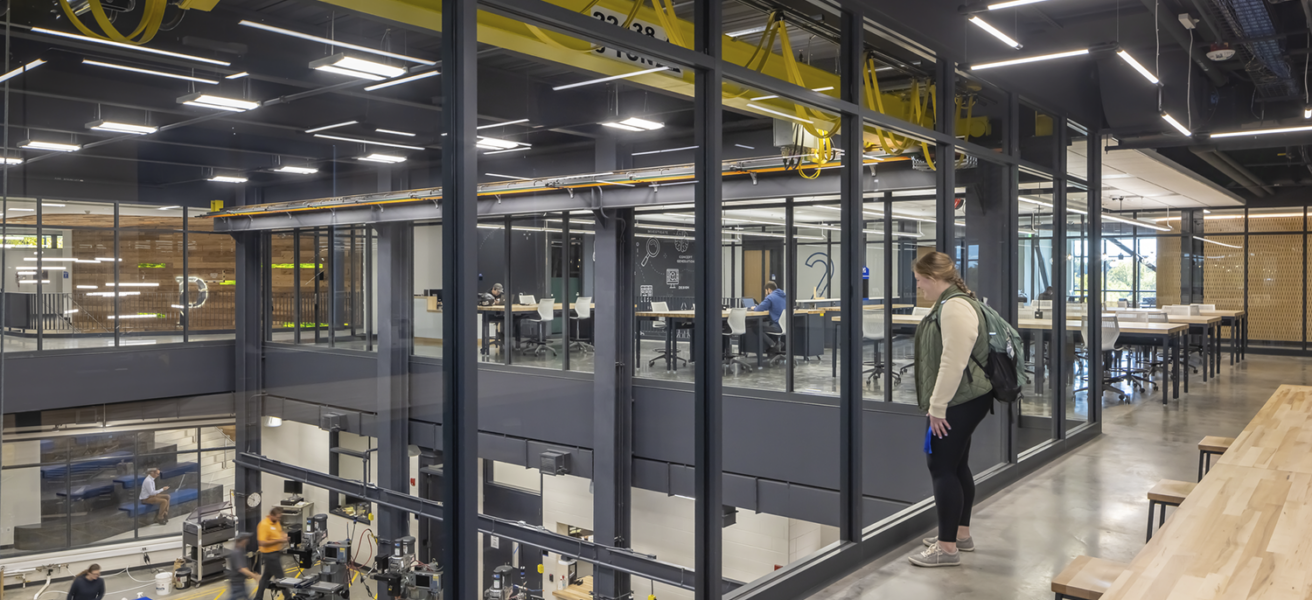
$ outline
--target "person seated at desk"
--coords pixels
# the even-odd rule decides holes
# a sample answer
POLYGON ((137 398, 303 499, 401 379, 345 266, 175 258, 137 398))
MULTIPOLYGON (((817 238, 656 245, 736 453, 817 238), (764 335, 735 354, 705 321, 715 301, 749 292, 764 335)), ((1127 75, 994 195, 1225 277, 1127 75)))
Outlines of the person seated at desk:
MULTIPOLYGON (((766 326, 766 331, 770 333, 778 333, 782 332, 779 322, 787 305, 787 295, 773 282, 768 282, 763 286, 766 296, 763 301, 748 310, 753 311, 769 311, 769 321, 766 326)), ((773 340, 766 340, 772 350, 777 345, 773 340)))
POLYGON ((1046 290, 1040 293, 1037 298, 1039 300, 1046 300, 1050 301, 1054 299, 1055 293, 1052 286, 1047 286, 1046 290))
POLYGON ((504 304, 505 300, 504 289, 501 283, 495 283, 487 294, 480 294, 479 306, 492 306, 504 304))

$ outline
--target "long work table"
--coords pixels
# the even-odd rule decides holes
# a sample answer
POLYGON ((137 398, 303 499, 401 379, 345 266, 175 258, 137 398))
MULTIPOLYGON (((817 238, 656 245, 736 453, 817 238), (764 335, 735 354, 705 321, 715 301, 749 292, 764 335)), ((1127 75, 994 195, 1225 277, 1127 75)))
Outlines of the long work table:
POLYGON ((1102 600, 1218 599, 1306 600, 1312 588, 1312 487, 1312 386, 1281 386, 1153 538, 1132 561, 1129 569, 1112 584, 1102 600))
MULTIPOLYGON (((638 319, 665 319, 665 359, 667 370, 676 370, 678 360, 674 357, 677 346, 677 329, 691 329, 697 314, 695 310, 668 310, 666 311, 639 311, 634 314, 638 319)), ((746 316, 750 326, 753 322, 757 330, 757 369, 762 368, 765 351, 764 342, 766 335, 766 326, 770 313, 766 311, 747 311, 746 316)), ((635 355, 640 361, 641 336, 634 336, 635 355)), ((721 321, 728 320, 730 310, 721 310, 721 321)), ((695 361, 697 357, 691 352, 688 360, 695 361)))

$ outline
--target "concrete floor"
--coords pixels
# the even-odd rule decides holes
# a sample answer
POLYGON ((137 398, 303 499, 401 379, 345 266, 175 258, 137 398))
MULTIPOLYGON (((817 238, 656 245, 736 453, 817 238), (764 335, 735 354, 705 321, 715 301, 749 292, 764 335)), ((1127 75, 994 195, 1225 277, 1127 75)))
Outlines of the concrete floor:
MULTIPOLYGON (((131 600, 137 598, 139 593, 152 600, 228 600, 226 578, 215 577, 201 587, 182 590, 173 589, 167 597, 156 594, 153 578, 155 573, 143 567, 133 567, 130 574, 122 570, 101 573, 106 585, 105 600, 131 600)), ((356 584, 351 586, 350 600, 372 600, 377 590, 377 582, 369 580, 366 585, 356 584)), ((58 600, 66 596, 71 581, 62 581, 54 584, 36 600, 58 600)), ((16 599, 26 600, 36 594, 42 583, 30 584, 27 588, 6 590, 7 594, 16 599)), ((294 577, 298 571, 291 558, 284 557, 285 575, 294 577)), ((249 597, 254 595, 258 581, 248 581, 247 590, 249 597)), ((271 600, 282 597, 266 593, 265 600, 271 600)))
POLYGON ((1132 397, 1131 403, 1121 403, 1112 395, 1105 396, 1103 436, 1046 466, 977 506, 971 529, 979 550, 964 554, 961 568, 923 569, 910 565, 906 556, 922 547, 912 542, 863 567, 855 573, 812 596, 813 600, 953 599, 992 600, 1050 599, 1050 579, 1080 553, 1127 563, 1143 548, 1147 516, 1146 492, 1158 479, 1196 480, 1197 442, 1206 435, 1237 436, 1280 384, 1312 385, 1312 359, 1250 355, 1249 360, 1233 367, 1224 363, 1219 377, 1204 384, 1195 379, 1189 394, 1162 407, 1160 396, 1132 397))

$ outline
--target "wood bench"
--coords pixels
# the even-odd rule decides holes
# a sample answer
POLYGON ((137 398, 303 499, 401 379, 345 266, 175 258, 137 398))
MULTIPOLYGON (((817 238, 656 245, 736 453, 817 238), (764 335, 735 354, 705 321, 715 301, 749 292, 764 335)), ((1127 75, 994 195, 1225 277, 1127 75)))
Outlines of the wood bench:
POLYGON ((1164 525, 1167 506, 1180 506, 1197 484, 1192 482, 1173 480, 1161 480, 1149 490, 1147 494, 1149 505, 1147 532, 1147 541, 1151 540, 1153 533, 1153 518, 1157 506, 1161 506, 1161 510, 1158 523, 1159 528, 1164 525))
POLYGON ((1056 595, 1056 600, 1072 599, 1077 600, 1099 600, 1117 579, 1130 572, 1127 564, 1082 555, 1077 557, 1052 580, 1051 589, 1056 595))
POLYGON ((1214 455, 1221 455, 1225 453, 1234 442, 1236 438, 1229 438, 1214 436, 1206 436, 1198 443, 1199 457, 1198 480, 1201 481, 1203 477, 1211 468, 1211 457, 1214 455))

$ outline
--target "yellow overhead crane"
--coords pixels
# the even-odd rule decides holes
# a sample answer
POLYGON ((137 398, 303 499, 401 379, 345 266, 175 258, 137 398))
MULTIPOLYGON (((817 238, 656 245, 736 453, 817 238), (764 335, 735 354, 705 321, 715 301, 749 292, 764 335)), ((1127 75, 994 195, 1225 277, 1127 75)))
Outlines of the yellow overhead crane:
MULTIPOLYGON (((481 10, 478 15, 478 42, 605 76, 624 75, 663 66, 648 58, 596 46, 591 43, 481 10)), ((839 76, 797 61, 788 42, 786 24, 778 14, 770 15, 759 45, 725 37, 722 44, 722 59, 810 89, 830 88, 824 93, 838 97, 839 76), (781 40, 782 54, 772 52, 775 38, 781 40)), ((675 17, 671 0, 546 0, 550 3, 592 16, 608 26, 621 26, 659 38, 663 36, 676 45, 690 48, 694 25, 675 17)), ((724 83, 724 106, 798 124, 818 143, 811 161, 819 165, 833 159, 829 138, 838 132, 839 120, 835 115, 780 98, 752 101, 763 94, 730 82, 724 83)), ((933 83, 916 81, 907 89, 894 92, 881 92, 872 61, 867 61, 864 71, 867 105, 873 110, 927 128, 934 128, 933 83)), ((436 31, 441 31, 441 0, 323 0, 328 4, 436 31)), ((695 94, 692 74, 666 69, 625 78, 629 81, 691 97, 695 94)), ((896 156, 921 143, 867 125, 863 134, 867 151, 896 156)), ((956 131, 968 139, 990 134, 989 119, 971 115, 974 99, 958 95, 956 103, 958 119, 956 131)))

